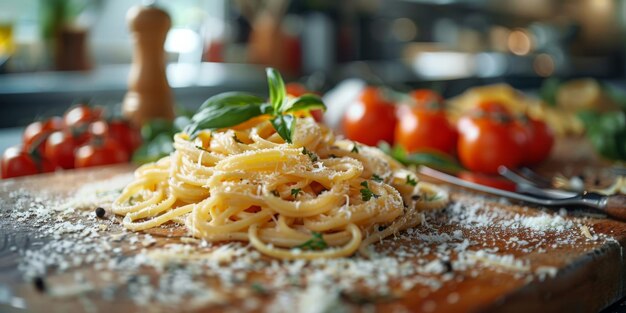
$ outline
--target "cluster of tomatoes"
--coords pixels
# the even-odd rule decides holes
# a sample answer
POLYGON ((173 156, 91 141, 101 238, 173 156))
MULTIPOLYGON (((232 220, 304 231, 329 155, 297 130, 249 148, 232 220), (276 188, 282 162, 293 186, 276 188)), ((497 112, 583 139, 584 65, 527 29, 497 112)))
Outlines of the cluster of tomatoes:
POLYGON ((349 106, 343 118, 343 127, 345 135, 350 139, 374 146, 380 141, 398 144, 409 152, 427 152, 434 151, 456 157, 465 168, 474 172, 486 174, 496 174, 499 165, 514 168, 523 165, 531 165, 539 163, 548 157, 554 141, 553 133, 544 122, 525 116, 513 116, 503 104, 495 102, 481 102, 460 118, 455 125, 451 123, 441 96, 430 90, 415 90, 409 94, 411 102, 397 105, 385 98, 380 89, 368 86, 362 93, 359 100, 349 106))
POLYGON ((102 108, 92 107, 85 104, 79 104, 67 110, 62 117, 54 117, 41 121, 37 121, 30 124, 24 129, 22 144, 8 148, 4 152, 1 162, 1 170, 2 178, 8 178, 55 171, 57 168, 70 169, 128 162, 132 154, 142 141, 140 132, 122 119, 116 119, 104 120, 102 108))

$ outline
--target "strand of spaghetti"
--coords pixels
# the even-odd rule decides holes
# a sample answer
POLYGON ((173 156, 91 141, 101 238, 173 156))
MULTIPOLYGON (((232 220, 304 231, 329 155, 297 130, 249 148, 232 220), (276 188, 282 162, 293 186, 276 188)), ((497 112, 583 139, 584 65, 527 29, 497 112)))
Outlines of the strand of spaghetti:
POLYGON ((360 229, 354 224, 349 224, 347 230, 351 233, 352 237, 350 241, 345 245, 341 247, 328 249, 319 251, 299 251, 295 252, 292 250, 277 248, 272 245, 265 244, 258 236, 258 226, 255 224, 250 227, 248 231, 250 242, 256 249, 267 255, 278 258, 285 259, 306 259, 329 258, 345 257, 353 254, 358 248, 362 239, 362 234, 360 229))
POLYGON ((134 221, 140 219, 157 216, 163 212, 170 209, 176 201, 176 197, 170 195, 157 204, 148 206, 137 211, 127 214, 126 217, 134 221))
POLYGON ((138 194, 140 190, 148 190, 148 186, 155 184, 150 179, 144 178, 140 178, 140 179, 132 183, 125 187, 120 196, 112 203, 112 210, 115 214, 124 215, 131 212, 135 212, 151 205, 154 205, 163 199, 163 191, 157 188, 155 191, 152 191, 150 197, 136 204, 132 204, 126 205, 134 195, 138 194))
POLYGON ((417 185, 418 194, 423 195, 419 198, 421 199, 415 203, 415 207, 418 211, 435 210, 442 209, 449 201, 449 197, 448 193, 441 188, 433 184, 425 182, 419 182, 417 185))
POLYGON ((371 252, 367 249, 370 244, 377 242, 404 229, 415 227, 423 221, 423 214, 419 213, 415 210, 411 210, 395 221, 390 225, 384 229, 379 231, 378 230, 367 236, 361 243, 359 247, 359 253, 363 256, 367 257, 371 257, 371 252))
POLYGON ((175 220, 181 216, 190 213, 195 205, 196 204, 189 204, 184 206, 171 209, 165 213, 142 222, 135 222, 136 219, 133 218, 132 213, 126 215, 123 221, 123 226, 130 230, 137 231, 149 229, 157 227, 171 220, 175 220))

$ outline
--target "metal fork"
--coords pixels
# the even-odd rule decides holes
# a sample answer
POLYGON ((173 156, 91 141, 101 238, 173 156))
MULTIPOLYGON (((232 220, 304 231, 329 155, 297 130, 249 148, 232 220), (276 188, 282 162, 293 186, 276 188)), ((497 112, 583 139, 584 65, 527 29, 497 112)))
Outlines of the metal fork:
POLYGON ((567 197, 562 193, 559 197, 548 192, 541 196, 526 194, 519 192, 512 192, 479 184, 467 181, 444 173, 425 166, 421 166, 418 171, 424 175, 446 182, 471 189, 513 199, 546 206, 574 206, 581 205, 591 207, 599 210, 617 219, 626 220, 626 195, 619 195, 607 196, 595 193, 574 194, 567 197))
POLYGON ((542 188, 548 180, 537 174, 533 171, 526 168, 522 169, 522 175, 504 166, 500 166, 498 169, 499 174, 515 183, 517 192, 524 193, 549 199, 560 200, 569 200, 573 199, 588 200, 585 205, 601 210, 614 217, 626 220, 626 196, 622 195, 611 195, 609 196, 594 192, 585 191, 578 193, 577 192, 551 188, 542 188))
POLYGON ((501 166, 497 168, 499 174, 504 177, 515 183, 516 188, 516 192, 525 193, 551 199, 564 199, 578 196, 581 194, 571 191, 546 187, 545 183, 546 179, 529 169, 523 169, 521 174, 504 166, 501 166))

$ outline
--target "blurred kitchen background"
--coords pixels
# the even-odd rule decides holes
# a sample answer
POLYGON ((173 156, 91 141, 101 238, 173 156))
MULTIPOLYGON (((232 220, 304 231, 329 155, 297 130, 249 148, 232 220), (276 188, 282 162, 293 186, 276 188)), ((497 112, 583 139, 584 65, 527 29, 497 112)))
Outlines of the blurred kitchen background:
MULTIPOLYGON (((357 78, 369 83, 384 84, 401 91, 420 86, 434 88, 448 97, 456 95, 472 86, 504 82, 525 90, 536 90, 546 78, 593 77, 621 85, 626 77, 626 43, 624 36, 626 25, 626 4, 619 0, 329 0, 238 0, 180 0, 155 2, 171 14, 172 24, 165 46, 167 53, 169 82, 173 89, 177 105, 191 109, 198 107, 208 96, 227 90, 244 90, 265 93, 267 89, 263 67, 269 65, 280 69, 288 81, 298 80, 311 89, 323 92, 350 78, 357 78)), ((37 117, 59 115, 77 100, 88 99, 105 106, 118 106, 127 90, 127 78, 132 55, 132 44, 125 17, 129 7, 143 2, 136 0, 0 0, 0 128, 16 130, 37 117)))

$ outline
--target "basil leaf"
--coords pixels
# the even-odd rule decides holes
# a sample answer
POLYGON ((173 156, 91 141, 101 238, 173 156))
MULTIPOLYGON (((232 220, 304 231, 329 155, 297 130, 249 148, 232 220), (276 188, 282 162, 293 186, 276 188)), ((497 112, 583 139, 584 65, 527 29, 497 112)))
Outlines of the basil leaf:
POLYGON ((150 141, 157 137, 159 134, 166 133, 171 134, 172 136, 176 133, 173 122, 165 119, 152 119, 143 125, 141 129, 141 134, 144 142, 150 141))
POLYGON ((541 99, 545 101, 548 105, 553 107, 557 106, 556 96, 560 87, 561 83, 559 79, 553 77, 548 79, 544 80, 540 88, 539 92, 541 99))
POLYGON ((407 164, 418 165, 425 165, 441 171, 454 174, 459 172, 464 169, 451 157, 444 154, 436 153, 432 153, 422 152, 420 153, 412 153, 407 155, 405 160, 407 164))
POLYGON ((199 130, 204 129, 216 129, 229 127, 237 125, 257 116, 262 115, 261 106, 256 103, 241 104, 235 105, 229 102, 215 102, 210 106, 206 107, 195 114, 192 118, 191 124, 187 126, 185 130, 190 136, 194 137, 199 130))
POLYGON ((228 106, 247 105, 251 104, 260 105, 266 101, 262 98, 248 93, 242 92, 225 92, 213 96, 208 99, 200 106, 199 111, 218 104, 228 106))
POLYGON ((132 158, 132 162, 136 164, 143 164, 156 161, 163 157, 168 155, 174 151, 172 140, 172 135, 167 133, 160 133, 151 140, 145 143, 134 152, 132 158))
POLYGON ((578 116, 585 122, 587 129, 586 133, 588 138, 600 155, 610 159, 621 160, 626 160, 626 111, 617 111, 608 113, 586 112, 580 112, 578 116))
POLYGON ((271 102, 275 115, 282 111, 283 103, 286 97, 286 91, 284 82, 279 72, 273 68, 266 68, 267 80, 268 78, 270 104, 271 102))
POLYGON ((326 107, 322 100, 319 96, 312 94, 304 94, 289 104, 288 107, 284 108, 284 112, 291 112, 304 110, 321 109, 325 111, 326 107))
POLYGON ((449 173, 455 174, 464 169, 455 159, 443 153, 432 152, 427 152, 407 153, 405 149, 402 146, 396 145, 392 147, 388 144, 383 142, 378 147, 384 152, 399 162, 405 165, 424 165, 449 173))
POLYGON ((271 104, 266 102, 266 103, 261 104, 261 111, 263 114, 274 115, 274 109, 271 104))
POLYGON ((289 114, 284 115, 280 115, 276 116, 270 120, 275 129, 280 136, 288 143, 292 143, 292 135, 294 131, 295 127, 296 120, 293 115, 289 114))

